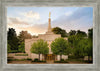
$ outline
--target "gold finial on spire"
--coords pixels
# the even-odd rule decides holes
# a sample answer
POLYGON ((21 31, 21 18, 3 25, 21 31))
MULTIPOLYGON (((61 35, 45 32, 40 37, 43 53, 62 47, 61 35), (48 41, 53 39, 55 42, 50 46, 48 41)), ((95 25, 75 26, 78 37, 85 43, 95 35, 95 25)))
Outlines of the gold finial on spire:
POLYGON ((51 12, 49 12, 49 19, 51 16, 51 12))

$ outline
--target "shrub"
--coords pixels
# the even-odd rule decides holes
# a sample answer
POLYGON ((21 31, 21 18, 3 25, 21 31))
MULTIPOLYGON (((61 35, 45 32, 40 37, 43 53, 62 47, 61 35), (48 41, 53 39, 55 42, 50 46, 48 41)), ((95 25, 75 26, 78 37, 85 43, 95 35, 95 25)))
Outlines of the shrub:
POLYGON ((13 59, 7 59, 8 63, 10 61, 13 61, 13 59))
POLYGON ((41 62, 47 62, 45 61, 38 61, 41 62))
POLYGON ((68 61, 63 59, 59 60, 61 61, 54 61, 54 63, 68 63, 68 61))
POLYGON ((28 54, 15 54, 15 56, 28 56, 28 54))
POLYGON ((68 61, 54 61, 54 63, 68 63, 68 61))
POLYGON ((31 60, 31 58, 27 58, 26 60, 31 60))
POLYGON ((64 61, 64 59, 59 60, 62 61, 64 61))
POLYGON ((69 55, 69 57, 68 55, 69 59, 75 59, 79 58, 83 58, 85 57, 81 56, 69 55))
POLYGON ((7 53, 18 53, 18 50, 12 50, 7 53))
POLYGON ((41 60, 43 61, 41 61, 37 58, 36 58, 31 62, 46 62, 46 61, 41 60))
POLYGON ((39 59, 35 58, 34 61, 35 62, 39 62, 39 59))

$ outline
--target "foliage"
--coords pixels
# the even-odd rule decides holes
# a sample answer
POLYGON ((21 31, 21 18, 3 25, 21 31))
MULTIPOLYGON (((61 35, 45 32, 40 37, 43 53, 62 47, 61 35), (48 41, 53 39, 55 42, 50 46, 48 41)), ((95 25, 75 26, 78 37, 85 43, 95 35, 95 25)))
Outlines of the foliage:
POLYGON ((92 44, 90 40, 85 38, 83 39, 78 43, 76 48, 74 48, 74 55, 83 56, 92 56, 92 44))
POLYGON ((60 55, 60 59, 62 59, 62 54, 66 54, 64 53, 69 54, 66 52, 68 44, 67 40, 66 40, 63 38, 58 38, 54 40, 51 44, 51 49, 54 54, 59 55, 60 55))
POLYGON ((31 62, 45 62, 47 61, 42 61, 36 58, 31 62))
POLYGON ((74 55, 69 55, 68 57, 69 61, 71 59, 75 59, 84 58, 84 56, 80 56, 74 55))
POLYGON ((31 49, 29 50, 33 53, 39 54, 39 61, 40 59, 40 54, 48 54, 49 50, 47 42, 41 39, 37 40, 39 41, 33 43, 31 49))
POLYGON ((25 39, 31 39, 32 38, 31 34, 30 34, 26 31, 21 31, 18 37, 19 37, 20 41, 20 42, 24 42, 25 39))
POLYGON ((70 30, 69 35, 71 36, 72 35, 76 35, 76 31, 74 30, 70 30))
POLYGON ((92 45, 93 41, 92 43, 92 38, 89 37, 92 37, 92 32, 93 34, 92 30, 94 29, 89 29, 88 32, 88 38, 87 35, 85 32, 78 30, 76 34, 77 35, 72 35, 68 37, 68 41, 69 47, 72 47, 72 51, 71 49, 72 55, 73 55, 77 57, 90 56, 92 56, 92 51, 93 53, 92 48, 93 50, 92 46, 93 47, 92 45))
POLYGON ((15 56, 28 56, 28 54, 15 54, 15 56))
POLYGON ((82 37, 87 37, 87 36, 86 32, 78 30, 76 35, 82 37))
POLYGON ((25 46, 24 42, 21 42, 19 46, 18 47, 18 51, 24 53, 25 51, 25 46))
POLYGON ((11 47, 8 43, 7 45, 7 52, 10 53, 11 51, 11 47))
POLYGON ((26 61, 28 59, 7 59, 7 61, 26 61))
POLYGON ((87 41, 89 41, 87 39, 84 39, 80 40, 80 41, 74 49, 74 55, 81 56, 85 56, 86 55, 86 51, 85 53, 86 47, 85 49, 86 45, 88 45, 87 41))
POLYGON ((10 51, 8 52, 10 53, 18 53, 18 50, 12 50, 10 51))
POLYGON ((54 63, 68 63, 68 61, 63 59, 59 60, 61 61, 54 61, 54 63))
POLYGON ((71 35, 73 36, 69 36, 68 39, 69 47, 73 47, 72 48, 76 47, 78 43, 82 38, 82 37, 78 35, 79 36, 75 35, 71 35))
POLYGON ((9 35, 7 35, 8 43, 9 44, 8 47, 10 45, 10 49, 12 50, 16 50, 17 51, 18 50, 19 40, 17 37, 15 29, 11 28, 10 27, 7 34, 9 35))
POLYGON ((33 60, 31 58, 27 58, 26 60, 33 60))
POLYGON ((35 57, 34 62, 38 62, 40 60, 36 58, 35 57))
POLYGON ((67 32, 65 30, 58 27, 56 27, 51 30, 56 34, 61 34, 61 37, 67 37, 67 32))
POLYGON ((93 28, 92 28, 88 30, 88 38, 93 39, 93 28))

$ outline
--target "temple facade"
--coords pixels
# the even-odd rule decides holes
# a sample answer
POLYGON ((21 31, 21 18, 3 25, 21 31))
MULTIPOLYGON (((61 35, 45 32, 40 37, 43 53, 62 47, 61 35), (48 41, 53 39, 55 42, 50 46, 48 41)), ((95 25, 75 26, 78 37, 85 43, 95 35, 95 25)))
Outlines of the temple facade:
MULTIPOLYGON (((49 54, 45 55, 45 56, 41 54, 40 56, 40 60, 45 60, 43 59, 52 60, 60 60, 60 56, 58 55, 54 55, 52 51, 51 52, 51 47, 50 46, 52 42, 53 41, 57 38, 61 37, 61 35, 59 34, 55 34, 52 32, 51 23, 51 18, 50 17, 51 13, 49 13, 48 25, 48 29, 46 33, 44 34, 39 34, 38 37, 35 37, 31 39, 25 39, 25 51, 28 55, 28 57, 34 60, 36 58, 38 58, 38 54, 32 53, 30 52, 31 46, 34 42, 37 42, 37 40, 42 39, 45 41, 48 41, 46 42, 50 45, 48 45, 49 49, 49 54)), ((69 57, 66 55, 62 55, 63 60, 64 59, 67 59, 69 57)), ((66 40, 68 39, 66 38, 65 38, 66 40)))

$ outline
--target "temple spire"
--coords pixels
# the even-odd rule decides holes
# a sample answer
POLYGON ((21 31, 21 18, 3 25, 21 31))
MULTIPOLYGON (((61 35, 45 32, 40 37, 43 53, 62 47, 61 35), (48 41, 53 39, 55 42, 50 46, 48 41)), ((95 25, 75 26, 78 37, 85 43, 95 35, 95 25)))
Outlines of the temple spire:
POLYGON ((51 12, 49 12, 49 19, 51 16, 51 12))
POLYGON ((48 23, 48 32, 51 32, 51 17, 50 19, 51 15, 51 12, 49 12, 49 16, 48 23))

